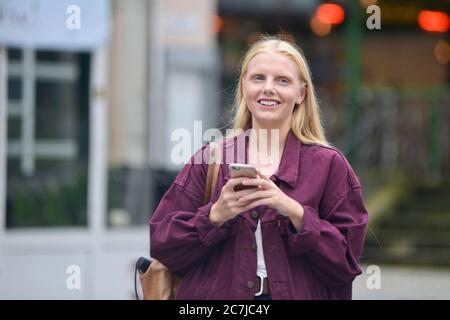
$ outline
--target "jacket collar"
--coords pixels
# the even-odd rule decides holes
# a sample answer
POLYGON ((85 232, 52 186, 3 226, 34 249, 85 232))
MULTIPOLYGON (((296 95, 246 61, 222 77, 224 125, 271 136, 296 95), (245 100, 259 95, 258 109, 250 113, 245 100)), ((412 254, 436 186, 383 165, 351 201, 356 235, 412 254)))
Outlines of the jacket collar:
MULTIPOLYGON (((288 133, 283 151, 278 170, 274 175, 276 178, 283 181, 293 188, 295 187, 297 183, 300 160, 300 155, 301 143, 290 128, 288 133)), ((247 163, 248 156, 247 155, 248 136, 244 132, 237 136, 226 140, 223 146, 223 154, 226 165, 225 168, 225 179, 227 182, 230 178, 228 167, 228 163, 236 162, 239 163, 247 163), (237 150, 239 146, 245 145, 245 150, 237 150), (239 141, 243 141, 240 139, 245 139, 245 144, 239 144, 239 141), (230 156, 232 156, 234 160, 230 161, 230 156)))
POLYGON ((298 173, 300 161, 300 155, 301 143, 292 131, 291 128, 288 133, 280 162, 278 171, 275 174, 276 177, 290 185, 292 188, 296 186, 298 177, 298 173))

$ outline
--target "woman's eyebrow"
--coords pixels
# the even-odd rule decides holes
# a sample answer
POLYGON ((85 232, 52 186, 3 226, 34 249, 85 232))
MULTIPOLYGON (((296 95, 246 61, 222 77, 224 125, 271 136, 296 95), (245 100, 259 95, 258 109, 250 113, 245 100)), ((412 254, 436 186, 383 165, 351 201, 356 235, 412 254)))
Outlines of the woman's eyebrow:
POLYGON ((289 80, 293 80, 294 79, 291 75, 283 74, 278 74, 274 77, 278 79, 279 78, 285 78, 289 80))
MULTIPOLYGON (((275 78, 282 78, 293 79, 293 77, 289 75, 285 74, 277 74, 276 73, 275 78)), ((253 73, 249 73, 249 77, 252 77, 258 75, 264 75, 264 72, 251 72, 253 73)))
POLYGON ((252 77, 256 75, 262 75, 262 73, 260 72, 251 72, 253 73, 249 73, 249 77, 252 77))
POLYGON ((278 78, 283 78, 292 79, 292 76, 288 75, 280 75, 282 74, 275 76, 278 78))

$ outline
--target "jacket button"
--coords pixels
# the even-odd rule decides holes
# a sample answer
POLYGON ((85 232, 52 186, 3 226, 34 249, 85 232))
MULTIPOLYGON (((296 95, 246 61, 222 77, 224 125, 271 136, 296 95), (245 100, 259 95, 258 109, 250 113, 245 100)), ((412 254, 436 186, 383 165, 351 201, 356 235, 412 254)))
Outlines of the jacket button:
POLYGON ((254 253, 255 252, 257 251, 257 247, 256 244, 252 244, 251 249, 254 253))
POLYGON ((250 288, 250 289, 254 287, 254 282, 252 281, 248 281, 247 283, 247 287, 250 288))
POLYGON ((252 211, 251 216, 252 218, 256 220, 257 218, 258 220, 259 215, 257 211, 252 211))

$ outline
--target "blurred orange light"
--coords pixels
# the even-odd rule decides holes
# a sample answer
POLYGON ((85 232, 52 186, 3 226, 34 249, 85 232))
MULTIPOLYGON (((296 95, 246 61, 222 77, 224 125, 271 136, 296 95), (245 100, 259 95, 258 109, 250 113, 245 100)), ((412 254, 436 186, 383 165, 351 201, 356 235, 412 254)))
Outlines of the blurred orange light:
POLYGON ((449 18, 447 14, 443 12, 435 11, 428 11, 424 10, 420 12, 418 18, 418 22, 421 28, 426 31, 431 32, 436 32, 445 33, 448 31, 450 22, 449 23, 449 18))
POLYGON ((360 0, 361 5, 365 8, 366 8, 371 5, 377 5, 378 1, 376 0, 360 0))
POLYGON ((344 9, 339 5, 335 4, 323 4, 319 5, 316 11, 315 15, 318 21, 323 24, 332 24, 336 25, 341 23, 344 21, 345 15, 344 9))
POLYGON ((318 36, 322 37, 326 36, 330 33, 331 29, 331 25, 328 23, 323 23, 319 21, 316 17, 313 17, 310 22, 310 25, 313 32, 318 36))
POLYGON ((222 18, 219 16, 215 15, 214 18, 215 28, 215 32, 218 33, 222 30, 224 23, 223 18, 222 18))
POLYGON ((439 64, 445 65, 445 64, 449 63, 450 59, 450 45, 445 41, 441 40, 436 43, 436 44, 434 48, 434 53, 436 60, 439 64))

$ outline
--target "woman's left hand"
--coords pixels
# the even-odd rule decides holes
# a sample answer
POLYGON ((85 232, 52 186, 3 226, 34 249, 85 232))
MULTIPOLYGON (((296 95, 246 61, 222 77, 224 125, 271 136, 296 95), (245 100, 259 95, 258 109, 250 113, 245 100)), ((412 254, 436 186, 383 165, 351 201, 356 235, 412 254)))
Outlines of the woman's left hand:
POLYGON ((259 178, 253 179, 249 179, 241 183, 247 186, 253 185, 259 188, 256 191, 242 197, 238 201, 244 204, 248 202, 245 209, 249 210, 261 205, 266 205, 276 210, 281 214, 289 218, 298 232, 303 224, 303 215, 304 211, 302 206, 299 203, 282 192, 274 182, 264 175, 258 170, 258 174, 259 178))

